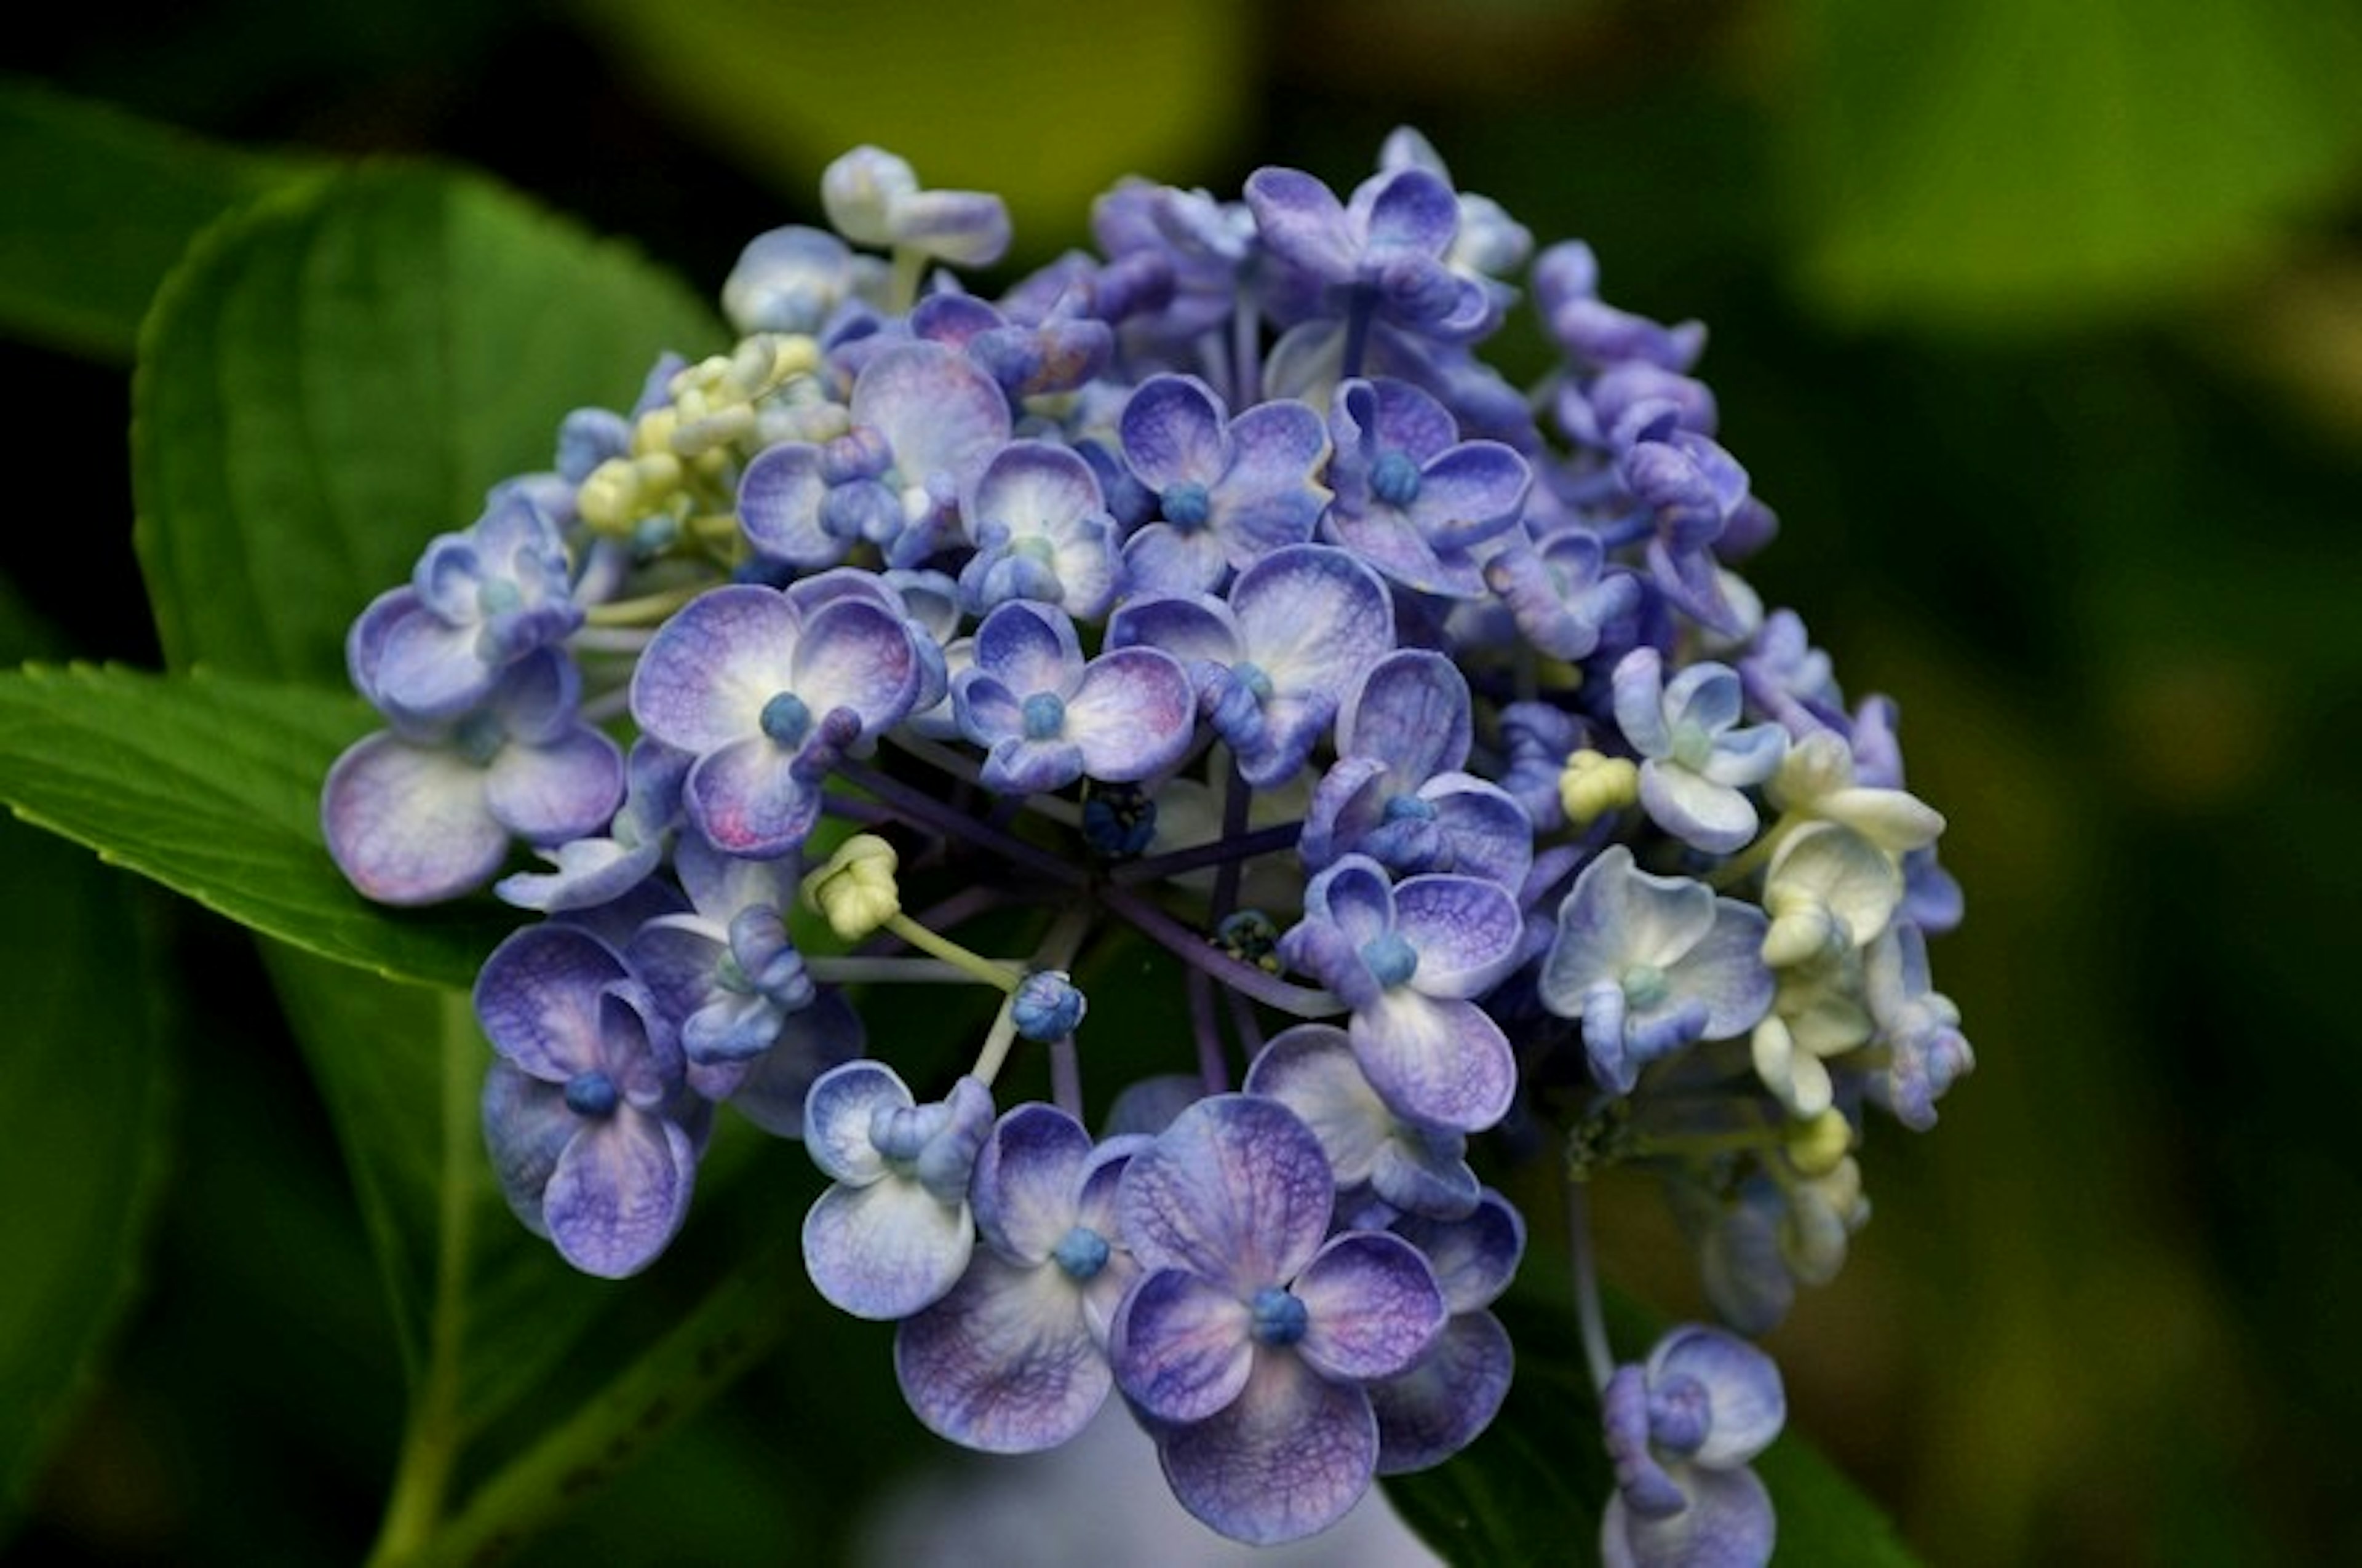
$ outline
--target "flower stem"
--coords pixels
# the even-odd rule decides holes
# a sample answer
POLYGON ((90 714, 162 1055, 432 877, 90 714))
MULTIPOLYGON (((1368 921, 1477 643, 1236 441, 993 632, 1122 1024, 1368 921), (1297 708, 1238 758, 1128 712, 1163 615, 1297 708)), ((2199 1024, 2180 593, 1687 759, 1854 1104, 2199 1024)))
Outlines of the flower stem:
POLYGON ((1614 1373, 1614 1361, 1604 1321, 1588 1210, 1587 1184, 1571 1177, 1564 1185, 1566 1210, 1576 1310, 1588 1368, 1595 1390, 1604 1392, 1614 1373))
POLYGON ((1098 892, 1101 903, 1179 959, 1221 982, 1291 1016, 1308 1019, 1329 1018, 1350 1010, 1332 992, 1297 986, 1282 980, 1252 965, 1234 959, 1142 898, 1120 887, 1103 885, 1098 892))

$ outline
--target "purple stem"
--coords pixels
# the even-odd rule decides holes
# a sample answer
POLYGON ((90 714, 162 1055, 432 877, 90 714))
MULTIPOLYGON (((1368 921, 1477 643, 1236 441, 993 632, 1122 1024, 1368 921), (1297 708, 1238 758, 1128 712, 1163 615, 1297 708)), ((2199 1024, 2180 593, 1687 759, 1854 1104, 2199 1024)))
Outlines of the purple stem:
POLYGON ((1301 988, 1280 979, 1253 966, 1233 958, 1140 896, 1118 886, 1102 885, 1098 890, 1100 903, 1188 965, 1228 986, 1291 1016, 1307 1019, 1330 1018, 1350 1010, 1330 991, 1301 988))
POLYGON ((1032 871, 1045 878, 1070 888, 1081 888, 1087 879, 1083 872, 1029 842, 952 809, 930 796, 876 769, 849 762, 840 762, 835 771, 848 784, 876 797, 908 822, 965 843, 1032 871))

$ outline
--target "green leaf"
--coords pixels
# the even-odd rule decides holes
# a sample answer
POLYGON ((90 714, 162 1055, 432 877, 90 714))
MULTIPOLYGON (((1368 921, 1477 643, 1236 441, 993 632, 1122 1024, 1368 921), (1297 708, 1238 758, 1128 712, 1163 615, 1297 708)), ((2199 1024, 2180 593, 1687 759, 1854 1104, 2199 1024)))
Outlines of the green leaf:
POLYGON ((662 272, 477 177, 414 166, 382 166, 254 204, 204 236, 164 288, 145 332, 134 393, 133 456, 138 553, 168 660, 342 685, 345 632, 376 594, 404 582, 428 538, 474 522, 495 482, 549 467, 561 418, 579 405, 629 408, 660 352, 704 353, 724 341, 713 314, 662 272))
POLYGON ((35 667, 0 675, 0 797, 23 818, 63 834, 226 915, 310 952, 395 977, 466 987, 492 944, 517 922, 514 913, 483 900, 409 912, 385 910, 358 896, 329 860, 318 822, 320 781, 339 751, 370 726, 367 708, 355 697, 217 676, 162 677, 115 668, 35 667))
MULTIPOLYGON (((1560 1275, 1529 1257, 1518 1286, 1493 1309, 1509 1330, 1516 1350, 1516 1377, 1501 1413, 1473 1445, 1437 1468, 1385 1481, 1388 1496, 1412 1528, 1449 1562, 1495 1568, 1597 1562, 1601 1514, 1615 1486, 1571 1304, 1551 1297, 1534 1283, 1540 1272, 1560 1275)), ((1916 1561, 1896 1537, 1890 1520, 1791 1429, 1753 1463, 1771 1493, 1780 1524, 1776 1561, 1831 1568, 1914 1568, 1916 1561)), ((1650 1333, 1638 1309, 1613 1302, 1619 1344, 1636 1350, 1650 1333)))
POLYGON ((138 1284, 145 1240, 171 1148, 166 1128, 171 1098, 155 957, 139 920, 135 886, 68 845, 13 823, 0 823, 0 858, 9 868, 11 897, 0 901, 0 993, 9 997, 8 1092, 0 1099, 0 1251, 9 1285, 0 1290, 0 1540, 138 1284))
POLYGON ((1872 0, 1804 0, 1793 39, 1803 69, 1786 90, 1808 282, 1822 305, 1841 316, 1992 322, 2016 316, 2045 322, 2101 310, 2139 309, 2207 282, 2269 244, 2349 188, 2362 143, 2362 26, 2350 7, 2297 0, 2093 0, 2064 6, 2036 0, 1941 0, 1904 7, 1872 0))
POLYGON ((145 313, 158 287, 197 233, 226 210, 269 190, 304 178, 316 164, 238 152, 23 80, 0 84, 0 329, 60 348, 104 359, 128 361, 145 313))

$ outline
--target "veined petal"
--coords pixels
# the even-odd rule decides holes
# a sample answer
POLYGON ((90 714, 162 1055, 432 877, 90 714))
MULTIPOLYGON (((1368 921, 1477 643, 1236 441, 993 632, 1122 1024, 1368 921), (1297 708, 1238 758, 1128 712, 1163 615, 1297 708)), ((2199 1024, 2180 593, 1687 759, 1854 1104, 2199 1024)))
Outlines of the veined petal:
POLYGON ((1243 1387, 1254 1364, 1251 1309, 1237 1296, 1197 1274, 1175 1268, 1145 1273, 1117 1309, 1107 1351, 1117 1384, 1145 1414, 1158 1421, 1181 1422, 1202 1420, 1232 1402, 1243 1387))
POLYGON ((774 590, 746 583, 712 589, 690 603, 661 626, 641 656, 632 679, 630 706, 635 723, 655 738, 692 752, 708 753, 742 736, 758 734, 764 707, 777 694, 790 688, 800 619, 788 600, 774 590))
POLYGON ((1439 772, 1459 769, 1466 761, 1473 737, 1470 692, 1465 679, 1444 655, 1425 649, 1400 649, 1376 660, 1339 714, 1337 743, 1339 752, 1384 758, 1412 787, 1439 772))
POLYGON ((1199 1519, 1231 1538, 1260 1546, 1300 1539, 1335 1523, 1366 1492, 1374 1474, 1377 1445, 1376 1427, 1367 1397, 1357 1385, 1330 1383, 1292 1353, 1266 1352, 1255 1355, 1253 1372, 1236 1399, 1212 1417, 1161 1434, 1158 1445, 1166 1476, 1182 1506, 1199 1519))
POLYGON ((685 798, 692 822, 717 847, 734 855, 766 857, 787 854, 799 847, 818 817, 820 789, 802 775, 802 758, 757 734, 727 744, 701 758, 688 777, 685 798))
POLYGON ((973 1253, 974 1231, 967 1205, 945 1205, 916 1181, 890 1176, 864 1187, 833 1186, 814 1203, 802 1226, 802 1249, 808 1274, 822 1297, 852 1316, 876 1320, 902 1320, 944 1297, 965 1271, 973 1253))
POLYGON ((489 1040, 501 1055, 537 1079, 561 1085, 577 1074, 608 1067, 602 1038, 602 1000, 609 987, 628 977, 619 958, 601 940, 575 926, 547 923, 524 927, 504 939, 485 962, 473 989, 474 1009, 489 1040))
POLYGON ((1389 1376, 1407 1369, 1425 1353, 1443 1326, 1447 1313, 1441 1291, 1423 1256, 1405 1240, 1385 1232, 1352 1231, 1331 1239, 1295 1281, 1291 1291, 1308 1309, 1308 1329, 1297 1349, 1309 1365, 1327 1377, 1353 1381, 1389 1376))
POLYGON ((870 1138, 873 1121, 881 1112, 910 1109, 916 1101, 894 1069, 879 1062, 851 1061, 819 1077, 811 1087, 804 1109, 804 1137, 812 1161, 825 1174, 841 1183, 866 1183, 878 1179, 888 1168, 870 1138))
POLYGON ((1206 593, 1159 591, 1133 595, 1118 607, 1109 620, 1106 641, 1109 649, 1142 645, 1161 649, 1178 659, 1202 690, 1199 665, 1231 666, 1246 655, 1231 608, 1222 601, 1206 593))
POLYGON ((1079 642, 1070 617, 1054 608, 1017 600, 999 605, 986 616, 975 634, 972 668, 998 680, 1019 700, 1042 691, 1063 697, 1073 691, 1082 678, 1084 666, 1079 642))
POLYGON ((737 513, 742 531, 759 554, 806 568, 831 565, 844 557, 846 543, 822 527, 820 516, 829 488, 822 474, 820 447, 805 442, 786 442, 764 450, 749 461, 738 482, 737 513))
POLYGON ((1244 1084, 1246 1092, 1277 1099, 1301 1118, 1319 1141, 1339 1188, 1367 1182, 1392 1130, 1394 1117, 1363 1074, 1346 1032, 1330 1024, 1311 1022, 1292 1026, 1270 1039, 1251 1066, 1244 1084))
POLYGON ((1703 1004, 1706 1010, 1705 1038, 1730 1038, 1752 1027, 1772 1005, 1777 983, 1760 955, 1768 922, 1760 910, 1734 900, 1716 899, 1715 925, 1689 952, 1664 970, 1673 1005, 1703 1004))
POLYGON ((850 598, 831 601, 811 614, 794 650, 792 690, 816 718, 843 707, 857 714, 865 738, 893 725, 908 713, 918 692, 921 670, 911 632, 899 616, 872 603, 850 598))
POLYGON ((387 731, 359 740, 338 758, 325 785, 321 807, 324 834, 337 864, 358 890, 382 904, 418 905, 454 898, 485 884, 499 870, 509 848, 509 834, 491 813, 482 770, 454 750, 408 742, 387 731))
POLYGON ((1352 1014, 1350 1030, 1357 1055, 1373 1086, 1398 1114, 1462 1132, 1476 1132, 1495 1125, 1507 1114, 1516 1088, 1515 1056, 1498 1024, 1472 1001, 1434 999, 1397 987, 1352 1014))
POLYGON ((623 1278, 642 1269, 662 1251, 685 1218, 693 1181, 695 1158, 688 1135, 674 1122, 625 1106, 603 1121, 587 1122, 560 1155, 545 1193, 543 1211, 550 1238, 568 1262, 587 1273, 605 1278, 623 1278))
POLYGON ((542 1210, 544 1194, 561 1154, 581 1126, 581 1120, 566 1105, 560 1086, 529 1075, 506 1059, 496 1059, 488 1071, 480 1102, 481 1124, 495 1176, 513 1212, 535 1235, 548 1236, 542 1210))
POLYGON ((1241 1301, 1258 1289, 1292 1279, 1311 1257, 1325 1235, 1333 1205, 1333 1180, 1317 1138, 1299 1118, 1275 1099, 1236 1094, 1210 1097, 1190 1106, 1126 1166, 1117 1198, 1123 1239, 1147 1269, 1177 1267, 1226 1285, 1241 1301))
POLYGON ((1471 1213, 1462 1218, 1441 1221, 1411 1215, 1396 1222, 1394 1229, 1425 1254, 1452 1313, 1463 1315, 1490 1305, 1507 1287, 1521 1258, 1525 1241, 1525 1224, 1518 1210, 1498 1193, 1487 1190, 1471 1213))
POLYGON ((588 725, 582 725, 546 746, 505 746, 482 776, 483 799, 493 818, 519 837, 537 845, 555 845, 595 834, 605 828, 624 799, 624 755, 613 740, 588 725))
POLYGON ((1245 653, 1279 690, 1319 694, 1331 713, 1341 693, 1393 645, 1392 602, 1381 578, 1349 553, 1328 547, 1300 544, 1273 552, 1242 571, 1229 595, 1245 653))
POLYGON ((860 371, 850 400, 852 425, 872 428, 884 436, 906 485, 922 485, 940 475, 959 493, 976 468, 1010 434, 1008 400, 992 378, 959 349, 940 343, 915 341, 881 349, 860 371))
POLYGON ((1077 1222, 1077 1201, 1084 1168, 1091 1150, 1090 1135, 1067 1113, 1043 1103, 1021 1104, 1001 1117, 979 1152, 970 1189, 978 1231, 988 1244, 1012 1260, 1039 1265, 1077 1222))
POLYGON ((1107 781, 1133 781, 1148 778, 1178 762, 1195 735, 1196 694, 1179 661, 1154 648, 1136 647, 1109 651, 1090 663, 1065 710, 1065 736, 1081 748, 1085 769, 1091 777, 1107 781))
POLYGON ((1368 1384, 1367 1392, 1378 1424, 1380 1449, 1375 1469, 1379 1475, 1404 1474, 1431 1467, 1461 1451, 1488 1426, 1505 1400, 1515 1366, 1510 1336, 1489 1311, 1473 1311, 1451 1317, 1426 1356, 1403 1375, 1368 1384))
POLYGON ((1433 874, 1410 877, 1394 887, 1395 929, 1416 949, 1419 961, 1409 983, 1421 993, 1434 997, 1473 998, 1495 987, 1519 961, 1524 924, 1514 896, 1498 882, 1473 876, 1433 874))
POLYGON ((1229 463, 1225 428, 1227 414, 1220 398, 1198 377, 1167 373, 1152 376, 1140 383, 1126 403, 1118 425, 1125 456, 1134 474, 1153 491, 1161 491, 1182 482, 1209 486, 1221 477, 1229 463))
POLYGON ((1028 1267, 980 1250, 948 1296, 900 1323, 894 1345, 895 1372, 908 1405, 933 1431, 971 1449, 997 1452, 1028 1452, 1055 1447, 1080 1430, 1103 1403, 1113 1376, 1083 1317, 1080 1287, 1054 1264, 1028 1267))

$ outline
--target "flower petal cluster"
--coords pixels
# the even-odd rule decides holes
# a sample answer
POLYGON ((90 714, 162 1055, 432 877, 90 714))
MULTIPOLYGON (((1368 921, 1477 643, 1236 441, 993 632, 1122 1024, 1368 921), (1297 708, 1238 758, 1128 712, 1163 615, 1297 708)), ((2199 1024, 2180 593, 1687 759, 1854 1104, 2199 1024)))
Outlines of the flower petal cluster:
MULTIPOLYGON (((1742 572, 1777 531, 1697 370, 1705 333, 1613 306, 1581 241, 1544 248, 1406 127, 1350 191, 1301 169, 1261 168, 1237 197, 1126 180, 1092 208, 1095 243, 1000 283, 960 275, 1010 252, 1008 209, 989 193, 928 189, 900 157, 858 147, 822 175, 829 226, 756 235, 722 289, 737 343, 698 359, 666 353, 612 407, 555 411, 552 467, 511 480, 352 622, 348 670, 382 721, 328 771, 320 807, 329 854, 361 895, 404 906, 496 893, 521 925, 486 961, 474 999, 491 1048, 483 1129, 503 1191, 524 1224, 593 1275, 646 1268, 679 1228, 717 1107, 807 1147, 830 1184, 803 1219, 803 1262, 823 1301, 893 1328, 897 1382, 920 1422, 966 1447, 1022 1452, 1065 1442, 1118 1390, 1194 1514, 1241 1540, 1282 1541, 1324 1528, 1381 1475, 1445 1463, 1496 1419, 1518 1363, 1496 1302, 1523 1258, 1526 1225, 1493 1172, 1539 1159, 1577 1185, 1614 1165, 1654 1179, 1726 1329, 1763 1333, 1838 1268, 1870 1212, 1860 1156, 1878 1119, 1924 1130, 1975 1058, 1927 948, 1962 918, 1961 889, 1937 860, 1944 818, 1907 790, 1894 702, 1846 693, 1835 658, 1742 572), (1531 388, 1494 368, 1487 339, 1533 315, 1554 363, 1531 388)), ((1579 1316, 1620 1469, 1603 1547, 1613 1562, 1760 1562, 1773 1520, 1746 1461, 1779 1424, 1776 1373, 1725 1329, 1688 1329, 1620 1371, 1596 1306, 1583 1195, 1569 1193, 1579 1316)))

